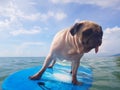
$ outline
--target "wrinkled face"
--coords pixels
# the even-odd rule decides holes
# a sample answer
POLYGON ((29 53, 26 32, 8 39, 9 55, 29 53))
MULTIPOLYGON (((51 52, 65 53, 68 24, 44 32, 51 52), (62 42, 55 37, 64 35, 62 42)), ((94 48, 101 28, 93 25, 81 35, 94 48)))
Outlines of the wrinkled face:
POLYGON ((103 34, 102 29, 101 27, 95 24, 91 24, 89 27, 85 28, 83 32, 82 33, 82 43, 84 47, 84 52, 89 52, 90 50, 95 48, 95 52, 97 53, 99 49, 99 47, 102 43, 102 38, 103 34))
POLYGON ((85 22, 81 22, 76 24, 77 26, 74 27, 74 30, 70 33, 74 35, 77 34, 79 38, 79 35, 82 42, 82 44, 84 48, 84 52, 86 53, 93 49, 95 49, 96 54, 97 53, 99 49, 99 47, 102 43, 102 38, 103 34, 101 26, 100 26, 95 23, 87 21, 83 21, 85 22), (73 31, 75 30, 76 28, 76 31, 73 31))

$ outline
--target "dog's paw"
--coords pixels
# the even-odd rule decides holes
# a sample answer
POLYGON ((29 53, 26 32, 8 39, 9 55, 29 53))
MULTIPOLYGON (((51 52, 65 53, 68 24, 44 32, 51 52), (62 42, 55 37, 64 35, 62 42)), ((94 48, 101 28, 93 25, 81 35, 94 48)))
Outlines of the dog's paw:
POLYGON ((76 80, 74 80, 71 82, 75 85, 81 85, 79 86, 83 85, 83 83, 76 80))
POLYGON ((39 80, 40 78, 40 76, 36 75, 32 75, 34 76, 29 76, 29 79, 32 80, 39 80))

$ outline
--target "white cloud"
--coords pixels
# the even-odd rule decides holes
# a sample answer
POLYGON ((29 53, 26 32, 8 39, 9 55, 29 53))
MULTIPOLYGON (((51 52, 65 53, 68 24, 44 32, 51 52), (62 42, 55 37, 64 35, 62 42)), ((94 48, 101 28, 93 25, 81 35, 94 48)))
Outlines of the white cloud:
POLYGON ((55 18, 60 21, 60 20, 64 20, 62 19, 66 18, 67 15, 65 13, 61 12, 56 12, 58 13, 54 14, 55 18))
POLYGON ((101 53, 113 54, 120 53, 120 27, 116 27, 118 26, 111 28, 107 28, 104 32, 103 39, 103 43, 101 47, 101 51, 100 49, 101 53))
POLYGON ((22 29, 16 30, 9 33, 14 36, 15 36, 23 34, 29 34, 27 35, 36 34, 40 33, 41 29, 40 27, 33 27, 33 29, 29 30, 25 30, 24 28, 22 29))
POLYGON ((62 20, 67 17, 66 13, 65 13, 61 11, 60 12, 58 11, 49 11, 43 12, 37 11, 37 9, 35 5, 36 5, 36 3, 30 0, 30 1, 28 0, 19 2, 21 1, 15 1, 13 0, 8 2, 7 0, 4 2, 3 1, 4 7, 1 3, 0 6, 1 4, 0 9, 0 28, 3 28, 8 27, 8 28, 15 25, 15 27, 17 23, 18 27, 20 24, 22 27, 22 23, 21 21, 46 21, 52 18, 53 19, 58 21, 62 20), (23 7, 20 6, 22 5, 23 7), (6 4, 4 3, 6 2, 6 4), (26 5, 25 3, 26 1, 26 5))
POLYGON ((29 20, 34 21, 38 20, 45 21, 51 18, 52 18, 59 21, 60 20, 64 20, 62 19, 66 18, 67 15, 63 12, 61 11, 62 12, 56 11, 51 11, 43 12, 37 11, 37 9, 35 5, 36 5, 36 3, 28 0, 24 1, 25 3, 26 1, 26 4, 21 1, 22 2, 14 1, 13 0, 8 2, 7 0, 6 1, 6 5, 4 1, 4 7, 1 3, 0 6, 1 4, 0 9, 0 15, 2 19, 0 22, 0 26, 3 26, 1 25, 6 24, 7 26, 8 22, 5 21, 9 21, 9 23, 16 22, 14 21, 20 22, 20 20, 29 20), (22 5, 24 7, 21 7, 21 3, 22 5), (27 11, 26 9, 27 7, 27 11), (23 5, 24 4, 26 5, 23 5), (32 9, 33 8, 35 9, 32 9))
POLYGON ((45 44, 42 42, 25 42, 21 44, 20 47, 23 48, 33 45, 40 45, 40 46, 45 44))
POLYGON ((46 45, 45 47, 46 44, 42 42, 26 42, 22 43, 18 45, 16 45, 15 50, 15 55, 18 56, 45 56, 47 54, 46 51, 46 45))
POLYGON ((0 21, 0 28, 4 28, 9 26, 10 25, 10 21, 6 19, 4 21, 0 21))
MULTIPOLYGON (((0 55, 3 56, 20 56, 24 55, 24 56, 29 54, 30 57, 33 54, 33 53, 37 55, 40 53, 45 56, 48 51, 48 47, 50 46, 45 46, 44 43, 40 42, 29 42, 23 43, 19 45, 16 45, 16 43, 24 42, 25 40, 20 38, 19 35, 30 35, 37 34, 41 33, 41 27, 43 27, 43 24, 50 20, 59 21, 60 21, 66 18, 67 17, 66 13, 62 11, 46 10, 44 11, 39 9, 40 7, 40 5, 38 9, 38 4, 36 1, 32 0, 4 0, 0 1, 0 41, 1 41, 3 45, 1 45, 3 48, 3 50, 0 50, 0 55), (8 42, 8 46, 4 44, 4 42, 8 42), (10 36, 19 36, 15 38, 10 36), (13 43, 12 44, 12 45, 9 44, 13 43), (37 26, 40 25, 42 26, 37 26), (36 50, 38 51, 33 51, 36 50), (6 49, 7 47, 7 51, 6 49), (31 52, 32 54, 30 54, 31 52), (38 25, 35 25, 36 24, 38 25), (31 28, 32 27, 34 28, 31 28)), ((49 28, 46 28, 42 30, 46 30, 49 28)), ((43 5, 43 7, 47 7, 45 6, 43 5)), ((30 39, 27 41, 31 41, 30 39)), ((37 40, 33 39, 34 40, 36 41, 37 40)))
POLYGON ((35 34, 39 32, 38 30, 27 30, 21 29, 17 31, 10 32, 10 34, 14 35, 14 36, 22 34, 35 34))
POLYGON ((34 25, 35 23, 39 24, 43 23, 41 24, 51 21, 49 20, 59 21, 63 20, 67 17, 66 13, 65 13, 62 11, 50 11, 52 10, 45 11, 41 11, 37 9, 39 8, 36 8, 36 3, 38 4, 38 3, 34 1, 32 0, 4 0, 0 1, 0 40, 3 39, 1 40, 8 38, 10 38, 11 35, 15 36, 20 35, 28 34, 30 35, 40 33, 41 29, 42 28, 34 28, 35 25, 34 25), (33 27, 33 28, 29 28, 28 25, 32 25, 30 27, 34 26, 33 27), (30 29, 25 29, 28 28, 30 29))
POLYGON ((17 14, 20 12, 18 8, 17 9, 16 5, 13 4, 12 1, 7 2, 7 0, 6 1, 6 5, 4 1, 4 5, 0 6, 0 31, 11 30, 12 30, 17 27, 22 26, 22 23, 20 22, 17 14))
POLYGON ((119 9, 120 9, 119 2, 120 4, 120 0, 51 0, 52 3, 57 4, 64 3, 65 4, 70 3, 74 3, 85 4, 96 5, 104 8, 107 7, 113 7, 119 9))
POLYGON ((43 42, 38 42, 40 41, 36 42, 35 41, 31 42, 25 42, 17 44, 13 44, 5 45, 4 44, 2 45, 1 43, 0 48, 1 46, 0 51, 0 56, 3 57, 11 57, 18 56, 19 57, 20 56, 24 57, 25 56, 32 56, 30 57, 35 56, 46 56, 48 52, 48 49, 45 43, 43 42))
POLYGON ((51 18, 52 18, 58 21, 63 20, 65 18, 66 18, 67 15, 63 12, 59 12, 49 11, 46 13, 41 13, 39 12, 32 14, 27 15, 27 14, 20 12, 22 13, 19 13, 18 17, 19 15, 19 17, 27 20, 36 21, 37 20, 42 21, 46 21, 50 19, 51 18))

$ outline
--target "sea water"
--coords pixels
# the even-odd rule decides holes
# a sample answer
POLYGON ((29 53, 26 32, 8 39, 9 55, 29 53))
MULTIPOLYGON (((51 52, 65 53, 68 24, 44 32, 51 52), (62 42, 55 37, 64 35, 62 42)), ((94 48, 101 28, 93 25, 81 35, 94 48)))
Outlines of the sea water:
MULTIPOLYGON (((91 58, 83 57, 81 61, 81 65, 82 63, 83 65, 91 67, 91 68, 93 71, 93 84, 91 88, 89 89, 92 90, 120 90, 120 57, 96 57, 98 58, 93 57, 91 58)), ((0 57, 0 90, 2 90, 2 86, 1 88, 2 83, 6 77, 15 72, 19 70, 25 69, 26 68, 30 68, 30 67, 42 65, 45 58, 46 57, 0 57)), ((59 62, 60 63, 69 64, 71 63, 62 62, 59 62)))

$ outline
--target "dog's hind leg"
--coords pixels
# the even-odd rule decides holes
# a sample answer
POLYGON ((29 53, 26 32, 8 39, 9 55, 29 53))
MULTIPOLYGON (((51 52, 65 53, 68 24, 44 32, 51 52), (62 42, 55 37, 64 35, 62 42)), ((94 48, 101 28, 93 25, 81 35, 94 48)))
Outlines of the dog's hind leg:
POLYGON ((56 62, 55 58, 54 61, 53 59, 51 63, 48 67, 48 68, 52 68, 56 62))

